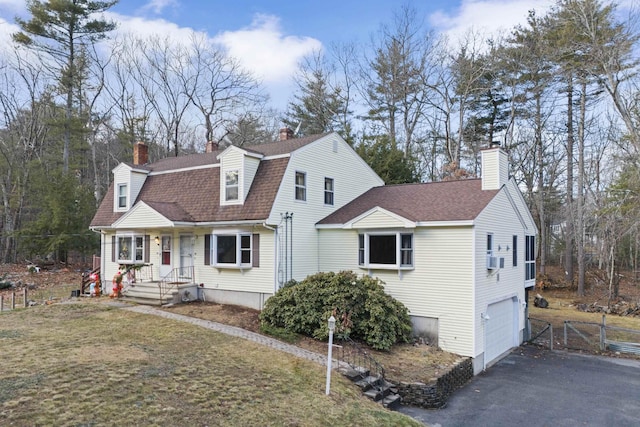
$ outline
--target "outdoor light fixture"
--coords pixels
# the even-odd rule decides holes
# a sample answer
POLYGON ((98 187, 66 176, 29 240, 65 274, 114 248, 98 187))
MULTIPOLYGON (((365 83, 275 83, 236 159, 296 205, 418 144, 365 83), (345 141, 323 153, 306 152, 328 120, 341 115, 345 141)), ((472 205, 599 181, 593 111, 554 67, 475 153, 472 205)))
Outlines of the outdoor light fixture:
POLYGON ((156 245, 160 245, 160 240, 159 236, 156 236, 154 240, 156 245))
POLYGON ((328 396, 330 393, 330 385, 331 373, 332 357, 333 335, 335 328, 336 320, 333 315, 328 319, 329 337, 328 350, 327 365, 326 388, 325 392, 328 396))

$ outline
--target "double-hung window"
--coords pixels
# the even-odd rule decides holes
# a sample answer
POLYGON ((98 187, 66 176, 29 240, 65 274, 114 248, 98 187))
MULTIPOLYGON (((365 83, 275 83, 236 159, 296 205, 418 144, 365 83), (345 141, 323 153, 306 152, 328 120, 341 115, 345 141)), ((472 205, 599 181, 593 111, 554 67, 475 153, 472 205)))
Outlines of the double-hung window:
POLYGON ((359 244, 358 255, 359 265, 364 268, 395 269, 408 269, 413 268, 413 233, 387 232, 381 232, 379 233, 367 233, 359 234, 358 239, 359 244))
POLYGON ((525 238, 525 280, 534 280, 536 276, 535 257, 535 236, 527 235, 525 238))
POLYGON ((239 189, 238 170, 231 170, 225 172, 225 201, 237 201, 239 198, 239 189))
POLYGON ((496 270, 499 266, 498 262, 499 262, 498 258, 494 256, 494 236, 490 232, 487 236, 486 260, 486 266, 488 270, 496 270))
POLYGON ((324 184, 324 204, 327 205, 334 205, 334 179, 325 177, 324 184))
POLYGON ((113 253, 114 254, 113 261, 122 264, 140 264, 148 261, 149 253, 149 236, 139 235, 119 235, 114 240, 115 247, 113 253))
POLYGON ((295 173, 295 200, 306 201, 306 173, 297 171, 295 173))
POLYGON ((127 196, 128 188, 127 184, 119 184, 117 188, 118 190, 117 201, 117 205, 118 209, 126 209, 127 207, 127 202, 128 198, 127 196))

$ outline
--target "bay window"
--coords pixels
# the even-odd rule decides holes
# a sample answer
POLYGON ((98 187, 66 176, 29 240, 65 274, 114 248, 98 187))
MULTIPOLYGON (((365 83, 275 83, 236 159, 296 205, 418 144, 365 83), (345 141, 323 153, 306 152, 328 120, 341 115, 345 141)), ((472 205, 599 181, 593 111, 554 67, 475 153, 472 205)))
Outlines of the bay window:
POLYGON ((253 248, 253 242, 255 238, 250 233, 235 233, 233 234, 214 234, 211 243, 213 247, 213 262, 214 266, 237 268, 249 267, 253 266, 253 248))
POLYGON ((358 257, 359 265, 365 268, 394 269, 408 269, 413 268, 413 233, 387 232, 382 232, 380 233, 367 233, 359 234, 358 239, 359 244, 358 253, 358 257))

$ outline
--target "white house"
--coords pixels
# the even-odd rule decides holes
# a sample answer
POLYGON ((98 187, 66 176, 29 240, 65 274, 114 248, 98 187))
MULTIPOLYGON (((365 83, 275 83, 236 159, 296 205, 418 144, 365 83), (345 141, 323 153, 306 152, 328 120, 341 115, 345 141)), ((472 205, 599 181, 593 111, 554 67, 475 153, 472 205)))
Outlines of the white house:
POLYGON ((122 163, 113 170, 114 180, 90 225, 92 229, 101 233, 101 269, 103 278, 111 279, 121 266, 144 265, 138 276, 182 284, 178 288, 207 299, 261 309, 267 297, 272 295, 289 279, 301 280, 318 269, 318 233, 314 226, 317 222, 374 186, 381 186, 383 182, 343 139, 334 133, 294 139, 290 131, 281 133, 281 141, 244 148, 232 146, 222 151, 208 149, 206 153, 165 159, 147 165, 146 145, 134 145, 134 164, 122 163))
MULTIPOLYGON (((387 186, 337 133, 293 139, 290 131, 283 131, 279 142, 247 147, 230 147, 222 151, 208 149, 206 153, 166 159, 147 165, 146 145, 138 144, 134 147, 134 164, 122 163, 113 170, 114 180, 90 226, 101 235, 101 271, 108 280, 122 267, 144 266, 137 274, 158 283, 151 291, 175 289, 183 299, 197 298, 261 309, 265 301, 290 279, 300 280, 319 271, 349 270, 381 278, 387 291, 409 308, 416 334, 431 336, 442 349, 474 358, 476 373, 522 341, 526 317, 526 290, 534 286, 536 226, 514 181, 508 179, 507 155, 499 146, 482 151, 483 179, 387 186)), ((134 289, 143 289, 139 280, 134 289)))
POLYGON ((514 179, 508 179, 507 155, 499 146, 481 151, 483 178, 444 182, 375 187, 319 222, 317 226, 320 238, 319 271, 355 270, 381 279, 385 284, 386 291, 408 307, 414 327, 414 333, 436 339, 439 346, 448 351, 473 358, 476 374, 522 341, 527 317, 527 291, 535 286, 535 240, 538 230, 514 179))

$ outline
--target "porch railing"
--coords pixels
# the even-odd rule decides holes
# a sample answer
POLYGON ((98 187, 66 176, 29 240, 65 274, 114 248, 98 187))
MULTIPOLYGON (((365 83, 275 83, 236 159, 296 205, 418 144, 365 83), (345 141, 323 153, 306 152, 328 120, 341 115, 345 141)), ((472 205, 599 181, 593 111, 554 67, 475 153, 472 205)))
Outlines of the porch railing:
POLYGON ((169 293, 176 289, 178 285, 192 283, 194 275, 194 269, 193 265, 188 267, 179 267, 172 270, 166 275, 162 277, 158 283, 161 302, 169 293))

